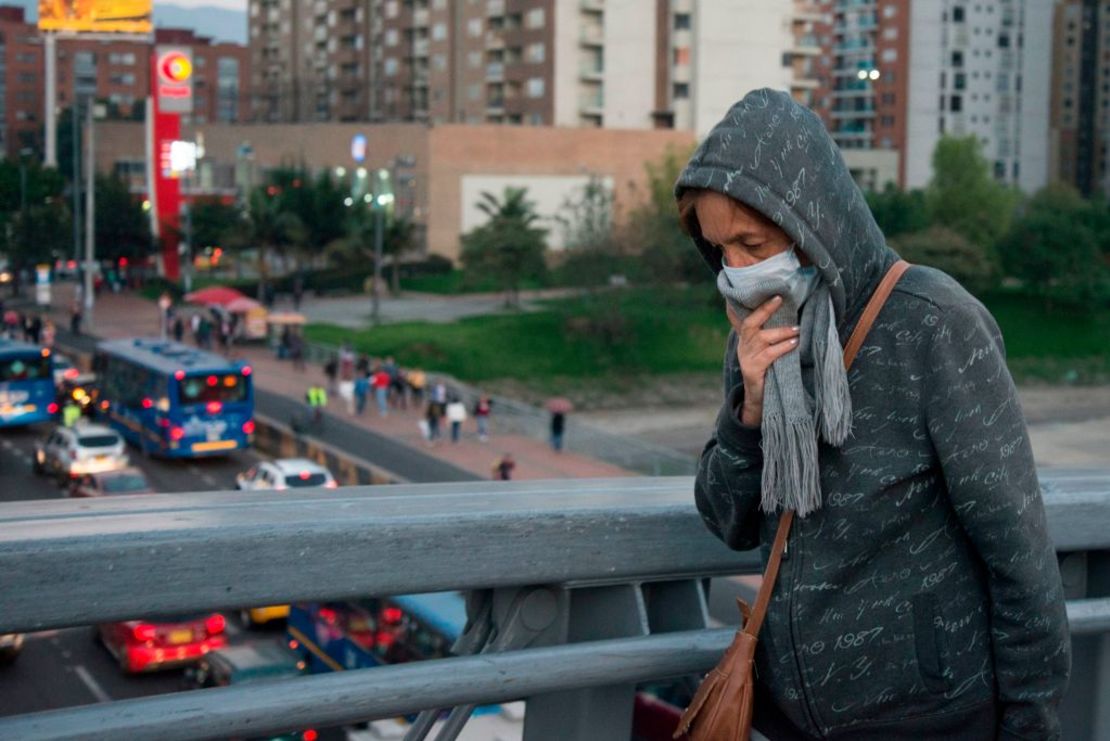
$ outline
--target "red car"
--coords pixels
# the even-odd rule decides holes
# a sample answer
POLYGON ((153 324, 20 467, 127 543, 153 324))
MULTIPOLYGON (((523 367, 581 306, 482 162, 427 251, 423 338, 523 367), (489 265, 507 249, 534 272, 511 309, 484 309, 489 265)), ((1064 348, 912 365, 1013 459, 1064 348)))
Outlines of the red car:
POLYGON ((224 616, 218 613, 191 616, 129 621, 101 624, 98 629, 100 639, 119 662, 122 670, 129 673, 150 671, 193 663, 209 652, 227 646, 227 639, 225 634, 226 622, 224 616))

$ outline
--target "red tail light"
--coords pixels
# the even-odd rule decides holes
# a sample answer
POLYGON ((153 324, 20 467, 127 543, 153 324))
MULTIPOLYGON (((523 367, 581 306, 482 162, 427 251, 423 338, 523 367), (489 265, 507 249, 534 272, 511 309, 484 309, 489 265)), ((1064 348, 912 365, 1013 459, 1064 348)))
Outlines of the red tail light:
POLYGON ((387 607, 382 612, 382 619, 384 623, 396 624, 401 621, 403 614, 401 608, 391 607, 387 607))
POLYGON ((81 373, 75 368, 70 368, 64 371, 63 376, 66 379, 73 379, 77 377, 81 373))
POLYGON ((299 642, 294 639, 290 639, 292 640, 289 640, 288 645, 290 649, 295 650, 300 646, 299 642))
POLYGON ((171 440, 175 441, 179 441, 184 438, 185 433, 184 428, 177 426, 172 426, 169 431, 169 436, 171 440))
POLYGON ((208 617, 205 622, 205 629, 209 635, 216 635, 224 632, 226 625, 226 621, 223 615, 217 613, 208 617))
POLYGON ((143 409, 148 409, 152 408, 153 404, 152 399, 148 398, 143 398, 141 404, 143 409))
POLYGON ((302 737, 303 741, 317 741, 318 735, 316 731, 312 729, 308 729, 302 733, 302 737))
POLYGON ((154 640, 156 632, 155 625, 144 623, 139 623, 132 628, 132 635, 135 641, 144 643, 154 640))
POLYGON ((248 420, 242 424, 242 430, 245 434, 250 435, 254 434, 255 430, 255 422, 252 420, 248 420))
POLYGON ((395 641, 395 636, 391 633, 387 631, 378 631, 376 638, 376 646, 384 650, 390 648, 395 641))
POLYGON ((109 407, 109 402, 106 400, 104 400, 100 402, 100 408, 106 411, 109 407))
POLYGON ((185 377, 185 370, 177 370, 174 374, 174 378, 179 381, 183 380, 185 377))
POLYGON ((213 387, 218 384, 218 380, 216 376, 212 375, 207 377, 206 382, 208 386, 213 387))
POLYGON ((242 375, 245 376, 250 376, 252 372, 252 367, 248 365, 249 366, 244 366, 241 370, 242 375))
POLYGON ((47 410, 49 414, 56 414, 60 408, 56 402, 52 402, 47 405, 47 410))
POLYGON ((331 608, 322 607, 318 609, 317 615, 319 619, 330 624, 335 624, 337 620, 337 614, 335 610, 331 608))
POLYGON ((216 401, 212 401, 207 403, 205 408, 207 413, 212 414, 216 414, 220 412, 222 408, 222 404, 216 401))

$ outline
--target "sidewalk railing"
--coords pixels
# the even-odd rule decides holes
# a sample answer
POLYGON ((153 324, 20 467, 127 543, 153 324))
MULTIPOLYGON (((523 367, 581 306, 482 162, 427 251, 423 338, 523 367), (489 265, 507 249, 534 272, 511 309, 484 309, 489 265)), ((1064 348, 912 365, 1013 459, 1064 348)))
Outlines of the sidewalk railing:
MULTIPOLYGON (((675 476, 692 475, 696 469, 696 458, 678 451, 633 437, 609 433, 582 421, 571 414, 567 416, 563 448, 570 452, 579 453, 631 471, 650 476, 675 476)), ((546 442, 550 436, 550 413, 545 410, 512 398, 489 393, 460 381, 447 374, 428 372, 429 388, 437 382, 445 383, 450 393, 457 394, 470 411, 481 394, 487 395, 493 403, 490 425, 493 433, 514 434, 546 442)), ((307 343, 305 349, 306 361, 323 364, 338 352, 337 347, 319 343, 307 343)))
MULTIPOLYGON (((516 637, 503 652, 285 680, 263 685, 208 689, 0 719, 0 738, 136 738, 183 739, 260 736, 304 727, 339 725, 452 705, 526 700, 525 739, 629 739, 634 688, 639 682, 700 672, 712 666, 730 639, 730 629, 711 628, 707 607, 707 577, 757 572, 758 552, 733 553, 708 534, 692 503, 689 477, 353 488, 336 491, 298 491, 277 499, 266 493, 239 492, 0 503, 0 632, 41 630, 163 614, 254 605, 461 589, 472 590, 470 618, 486 616, 499 635, 516 637)), ((1067 740, 1110 738, 1110 560, 1110 470, 1074 472, 1043 471, 1047 512, 1065 583, 1074 654, 1071 688, 1061 710, 1067 740)))

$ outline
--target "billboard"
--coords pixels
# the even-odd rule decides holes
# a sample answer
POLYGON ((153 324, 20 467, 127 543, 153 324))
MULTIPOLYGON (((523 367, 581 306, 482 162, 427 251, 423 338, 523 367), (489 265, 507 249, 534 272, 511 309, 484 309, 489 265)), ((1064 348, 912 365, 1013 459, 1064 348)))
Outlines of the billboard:
POLYGON ((43 31, 67 33, 151 34, 152 30, 152 0, 39 0, 39 13, 38 28, 43 31))

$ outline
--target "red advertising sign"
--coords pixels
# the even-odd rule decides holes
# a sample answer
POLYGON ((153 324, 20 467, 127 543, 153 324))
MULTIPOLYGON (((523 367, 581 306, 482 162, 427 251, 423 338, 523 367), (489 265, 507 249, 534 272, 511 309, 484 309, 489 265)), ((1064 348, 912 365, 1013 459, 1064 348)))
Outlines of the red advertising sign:
POLYGON ((194 69, 191 49, 187 47, 177 47, 157 46, 156 51, 155 72, 155 94, 159 110, 168 113, 191 113, 193 102, 193 73, 194 69))

